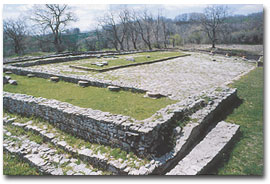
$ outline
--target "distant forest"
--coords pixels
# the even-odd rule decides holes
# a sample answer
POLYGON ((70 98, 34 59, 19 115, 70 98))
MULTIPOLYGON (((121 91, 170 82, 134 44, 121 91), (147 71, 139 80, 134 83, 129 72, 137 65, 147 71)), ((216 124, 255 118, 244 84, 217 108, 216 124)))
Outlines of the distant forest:
POLYGON ((34 33, 30 30, 31 26, 27 26, 26 22, 19 20, 4 20, 3 53, 5 57, 16 55, 21 55, 29 53, 40 52, 90 51, 110 49, 119 50, 125 50, 148 49, 175 47, 191 43, 198 44, 207 44, 211 43, 218 44, 263 44, 264 17, 263 12, 255 13, 246 16, 242 15, 226 16, 219 24, 215 32, 214 39, 211 40, 211 34, 205 30, 208 28, 204 26, 202 21, 203 13, 194 13, 180 14, 173 19, 167 18, 161 14, 154 16, 147 10, 139 13, 134 11, 123 10, 119 13, 110 13, 100 16, 99 21, 99 25, 94 30, 87 32, 81 32, 79 28, 64 29, 58 32, 50 31, 45 31, 41 34, 34 33))

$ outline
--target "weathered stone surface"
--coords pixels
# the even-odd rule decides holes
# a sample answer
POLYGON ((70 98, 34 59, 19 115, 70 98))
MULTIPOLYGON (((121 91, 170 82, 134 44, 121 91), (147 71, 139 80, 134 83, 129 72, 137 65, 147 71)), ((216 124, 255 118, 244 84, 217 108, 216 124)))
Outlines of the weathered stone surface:
POLYGON ((12 85, 18 85, 17 81, 15 80, 9 80, 8 83, 12 85))
POLYGON ((116 86, 108 86, 107 88, 111 91, 117 91, 115 92, 120 91, 121 88, 116 86))
POLYGON ((162 97, 162 95, 156 92, 154 92, 148 91, 147 93, 146 91, 146 96, 151 98, 155 98, 154 99, 162 97))
POLYGON ((106 65, 108 65, 108 62, 106 61, 102 61, 101 64, 106 65))
POLYGON ((31 78, 36 76, 33 74, 27 74, 27 77, 31 78))
POLYGON ((12 78, 9 76, 3 76, 3 84, 8 84, 9 82, 8 81, 12 78))
POLYGON ((135 58, 133 57, 129 57, 125 59, 128 61, 132 61, 135 62, 135 58))
POLYGON ((60 78, 59 80, 59 77, 50 77, 50 80, 54 82, 59 82, 60 78))
POLYGON ((231 124, 223 121, 218 123, 216 127, 212 129, 202 141, 184 158, 169 172, 165 175, 193 175, 202 174, 210 168, 214 162, 216 162, 221 155, 226 151, 226 147, 230 144, 237 135, 239 131, 239 125, 231 124))
POLYGON ((10 71, 6 71, 5 74, 12 74, 12 72, 10 71))
POLYGON ((78 81, 78 85, 82 87, 86 87, 89 86, 89 82, 87 81, 78 81))
POLYGON ((96 63, 96 66, 103 67, 105 65, 101 63, 96 63))

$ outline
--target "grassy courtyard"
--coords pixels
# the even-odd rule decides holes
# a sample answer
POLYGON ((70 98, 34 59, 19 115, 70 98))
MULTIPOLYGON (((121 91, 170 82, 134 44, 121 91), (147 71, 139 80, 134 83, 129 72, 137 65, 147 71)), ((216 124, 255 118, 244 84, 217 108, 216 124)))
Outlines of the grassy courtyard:
POLYGON ((127 115, 140 120, 147 118, 154 114, 158 110, 176 102, 167 98, 153 99, 143 97, 144 94, 137 93, 133 93, 128 91, 112 92, 105 88, 91 87, 91 86, 84 88, 78 86, 77 84, 69 83, 61 81, 57 83, 52 82, 47 79, 37 78, 29 78, 25 76, 21 76, 13 74, 11 74, 11 79, 17 80, 18 84, 16 86, 8 84, 3 87, 4 91, 15 93, 28 94, 37 97, 42 97, 50 99, 55 99, 63 102, 67 102, 80 107, 89 108, 117 114, 127 115))
POLYGON ((96 69, 101 69, 113 67, 118 66, 122 66, 131 64, 140 63, 150 62, 155 60, 164 59, 170 57, 181 56, 185 55, 185 54, 178 52, 143 52, 145 53, 140 53, 115 56, 118 58, 98 58, 84 59, 76 61, 68 62, 64 63, 64 65, 68 65, 81 66, 96 69), (107 61, 108 63, 108 65, 100 66, 94 65, 91 63, 101 62, 103 61, 107 61), (131 61, 127 60, 127 58, 131 58, 131 57, 135 59, 135 61, 131 61))
POLYGON ((232 114, 227 117, 226 121, 240 125, 242 136, 240 137, 240 141, 236 143, 231 154, 230 153, 229 161, 224 163, 226 164, 218 171, 218 175, 263 175, 264 165, 264 144, 263 127, 264 129, 263 120, 263 114, 264 98, 263 94, 264 87, 263 72, 263 68, 257 68, 230 86, 238 89, 238 97, 244 101, 232 114))

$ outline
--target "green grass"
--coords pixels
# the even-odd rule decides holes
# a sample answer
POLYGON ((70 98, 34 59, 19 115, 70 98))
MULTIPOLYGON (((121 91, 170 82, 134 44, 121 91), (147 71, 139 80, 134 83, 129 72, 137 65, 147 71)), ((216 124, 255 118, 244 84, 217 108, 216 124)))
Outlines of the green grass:
POLYGON ((22 160, 22 159, 15 155, 9 153, 5 151, 3 153, 3 174, 6 175, 29 175, 43 175, 37 169, 32 167, 27 163, 22 160))
POLYGON ((37 135, 31 131, 27 131, 27 133, 23 128, 19 127, 14 127, 11 125, 6 125, 5 127, 11 134, 19 136, 23 136, 26 135, 29 140, 32 141, 37 142, 35 143, 42 144, 44 142, 42 137, 38 135, 37 135))
POLYGON ((251 72, 237 81, 230 87, 238 88, 238 95, 240 99, 243 99, 243 103, 236 109, 235 109, 233 113, 227 117, 226 121, 240 125, 240 129, 243 135, 240 137, 240 141, 236 143, 230 156, 229 160, 218 172, 219 175, 263 175, 264 164, 263 159, 264 159, 263 150, 263 106, 264 102, 263 95, 264 86, 263 75, 263 68, 257 68, 251 72))
POLYGON ((15 93, 28 94, 37 97, 42 97, 50 99, 55 99, 63 102, 67 102, 80 107, 86 108, 90 108, 100 110, 106 112, 110 112, 116 114, 121 114, 129 116, 141 120, 149 117, 153 114, 158 110, 168 105, 177 102, 167 98, 153 99, 147 98, 143 98, 144 94, 137 93, 133 93, 128 91, 112 92, 105 88, 91 87, 91 86, 84 88, 78 86, 77 84, 69 83, 61 81, 57 83, 52 82, 46 79, 38 78, 29 78, 25 76, 21 76, 13 74, 11 74, 12 79, 17 80, 18 84, 17 86, 11 85, 10 84, 4 85, 4 91, 15 93))
POLYGON ((116 66, 122 66, 130 64, 140 63, 149 62, 155 60, 161 59, 169 57, 180 56, 185 54, 178 52, 144 52, 146 53, 141 53, 124 55, 116 56, 119 58, 102 58, 98 59, 98 58, 85 59, 77 61, 67 62, 63 64, 68 65, 70 65, 81 66, 95 69, 99 69, 108 68, 116 66), (101 62, 103 61, 107 61, 108 63, 109 64, 102 67, 90 64, 93 63, 97 62, 101 62), (128 61, 125 59, 129 57, 134 57, 135 61, 136 62, 130 61, 128 61), (147 56, 150 56, 150 58, 147 58, 147 56))

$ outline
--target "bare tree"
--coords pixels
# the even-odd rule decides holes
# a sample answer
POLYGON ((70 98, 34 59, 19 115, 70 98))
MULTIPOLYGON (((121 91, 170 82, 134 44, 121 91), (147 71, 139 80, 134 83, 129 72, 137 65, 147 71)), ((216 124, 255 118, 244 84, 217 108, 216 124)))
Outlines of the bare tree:
POLYGON ((4 37, 5 35, 8 37, 13 41, 14 48, 14 52, 17 54, 22 54, 24 51, 24 40, 27 34, 27 29, 26 25, 22 19, 12 20, 13 19, 8 19, 3 21, 3 27, 4 37))
POLYGON ((163 43, 165 48, 167 48, 168 39, 170 32, 168 28, 168 22, 165 17, 162 16, 160 20, 161 20, 161 24, 163 33, 163 43))
POLYGON ((147 46, 149 50, 152 50, 152 44, 151 37, 153 25, 153 17, 148 12, 146 8, 142 13, 142 16, 137 18, 136 22, 138 26, 138 31, 141 36, 142 39, 147 46))
POLYGON ((53 39, 53 43, 57 52, 61 52, 62 51, 61 46, 61 35, 62 31, 64 31, 66 26, 71 22, 76 20, 75 16, 71 11, 68 5, 50 4, 48 4, 44 5, 38 5, 34 6, 33 12, 33 16, 30 19, 41 25, 44 30, 50 30, 54 38, 53 39))
POLYGON ((212 43, 212 48, 215 48, 216 41, 218 40, 217 37, 217 35, 221 28, 221 26, 227 16, 228 12, 228 8, 226 6, 220 5, 211 5, 213 6, 209 6, 204 9, 204 13, 200 20, 202 25, 203 31, 205 31, 207 34, 212 43))
POLYGON ((155 45, 157 48, 160 48, 160 44, 159 37, 160 39, 160 34, 161 26, 160 28, 161 24, 161 17, 162 19, 161 14, 161 10, 158 10, 158 14, 155 21, 154 22, 154 27, 153 29, 155 41, 156 42, 155 45))
POLYGON ((128 22, 127 20, 128 30, 128 36, 126 36, 131 38, 132 45, 133 43, 133 47, 136 51, 137 49, 137 43, 139 35, 137 25, 136 27, 137 14, 134 10, 133 11, 129 11, 127 17, 128 15, 128 22))
POLYGON ((99 20, 101 26, 103 30, 107 33, 108 37, 107 38, 109 39, 116 49, 117 51, 118 49, 118 43, 120 46, 120 50, 124 50, 124 40, 126 36, 128 27, 128 11, 125 9, 124 9, 119 12, 110 12, 104 15, 104 17, 99 20))

